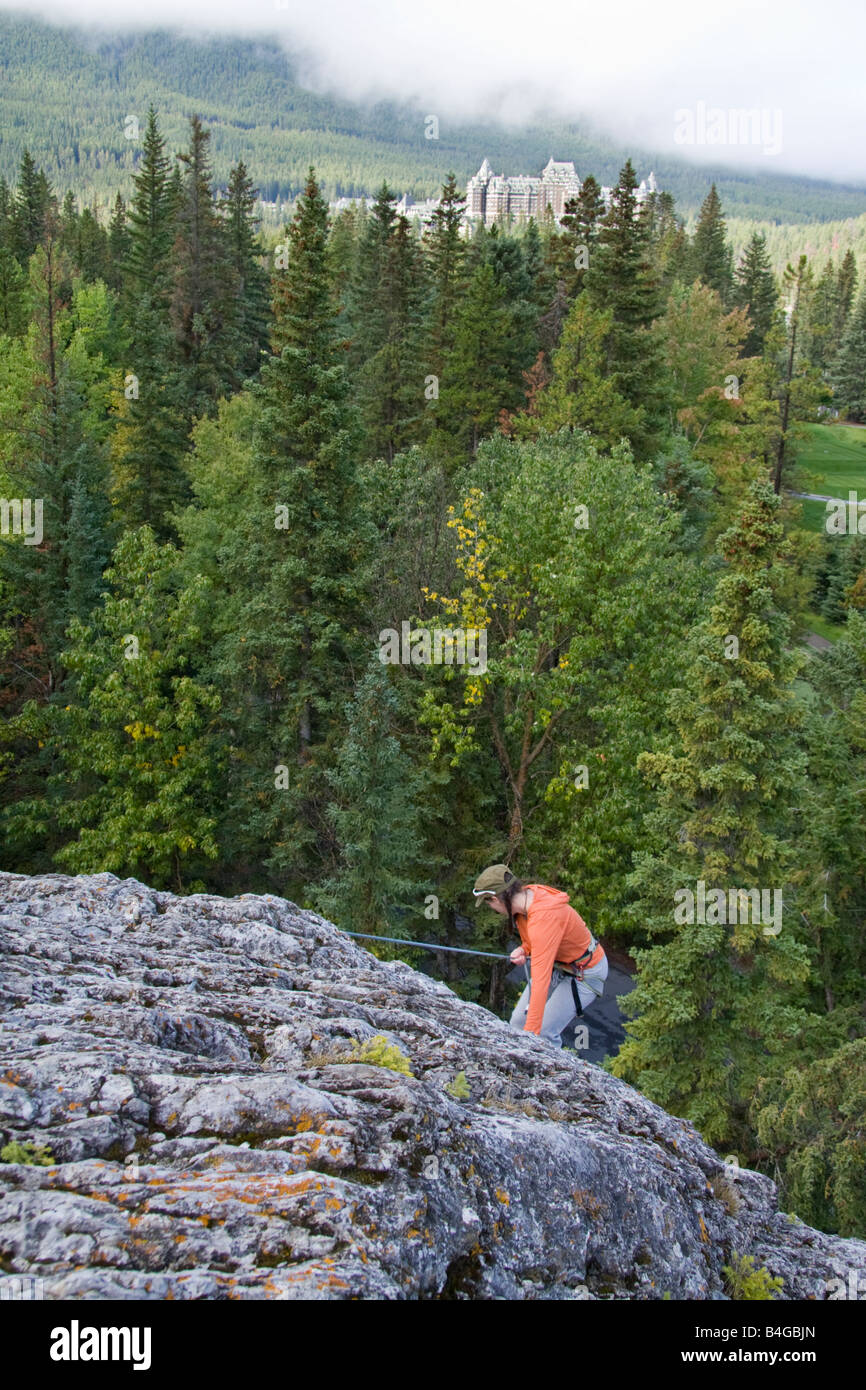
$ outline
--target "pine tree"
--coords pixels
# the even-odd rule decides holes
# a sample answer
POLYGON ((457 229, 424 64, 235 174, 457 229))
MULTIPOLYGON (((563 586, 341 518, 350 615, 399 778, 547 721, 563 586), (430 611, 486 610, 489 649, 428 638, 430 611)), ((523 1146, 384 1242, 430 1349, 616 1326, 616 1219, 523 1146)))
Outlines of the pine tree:
POLYGON ((636 456, 643 459, 655 452, 665 420, 665 392, 659 350, 650 328, 660 311, 659 287, 652 265, 647 224, 640 216, 636 197, 637 179, 629 159, 621 171, 584 283, 593 309, 613 312, 606 348, 607 367, 617 391, 634 409, 645 411, 640 435, 633 440, 636 456))
POLYGON ((784 894, 794 862, 786 828, 802 783, 803 757, 795 737, 801 716, 790 685, 802 658, 790 645, 790 622, 778 608, 776 596, 783 584, 785 546, 777 502, 768 483, 753 483, 738 522, 719 539, 725 563, 709 618, 696 627, 683 686, 671 693, 670 714, 677 728, 678 748, 642 755, 638 764, 659 788, 659 808, 647 819, 647 837, 654 849, 638 852, 631 883, 640 895, 635 909, 650 935, 667 939, 638 953, 638 985, 629 1002, 630 1037, 610 1068, 666 1108, 692 1121, 709 1143, 743 1149, 749 1141, 745 1114, 757 1081, 785 1046, 801 1010, 810 961, 794 914, 784 913, 780 931, 775 913, 768 933, 739 893, 757 887, 784 894), (690 919, 686 891, 699 895, 702 880, 707 896, 706 921, 701 921, 694 902, 690 919))
POLYGON ((42 238, 47 215, 56 202, 45 174, 37 170, 29 150, 25 149, 21 161, 13 211, 13 227, 14 249, 24 267, 42 238))
POLYGON ((597 240, 605 208, 601 188, 594 176, 588 175, 582 182, 579 195, 567 201, 561 221, 562 232, 552 242, 556 278, 564 283, 566 296, 571 300, 582 292, 587 267, 597 240))
POLYGON ((691 274, 719 293, 724 305, 729 307, 733 296, 733 269, 732 252, 726 240, 726 230, 720 200, 714 183, 701 207, 691 249, 691 274))
MULTIPOLYGON (((0 437, 14 441, 14 452, 5 466, 14 496, 31 499, 33 538, 0 543, 0 629, 5 629, 1 662, 6 711, 18 716, 29 700, 41 706, 62 693, 67 677, 62 655, 68 623, 73 616, 85 616, 97 600, 112 540, 102 414, 95 397, 107 394, 104 381, 89 401, 87 371, 71 345, 73 318, 64 294, 71 274, 61 249, 56 215, 50 210, 43 231, 43 242, 30 259, 30 296, 34 318, 26 340, 17 340, 9 354, 11 371, 0 394, 0 437)), ((17 781, 9 800, 17 800, 23 786, 32 788, 33 767, 45 761, 32 747, 19 749, 17 781)))
POLYGON ((420 432, 425 401, 424 393, 423 350, 425 282, 423 260, 407 219, 401 215, 389 236, 381 269, 381 279, 369 302, 369 312, 382 339, 380 346, 361 366, 357 374, 358 405, 363 426, 366 451, 369 456, 383 456, 391 462, 396 453, 416 440, 420 432))
POLYGON ((465 289, 465 270, 466 248, 461 232, 465 196, 459 193, 453 172, 443 185, 441 198, 424 234, 424 243, 429 281, 431 286, 430 342, 426 375, 431 374, 442 378, 446 358, 455 342, 457 312, 465 289))
POLYGON ((139 166, 133 178, 135 192, 129 211, 129 252, 125 269, 131 283, 132 296, 148 295, 154 304, 167 306, 169 298, 170 271, 169 258, 173 239, 172 212, 170 189, 170 162, 165 152, 165 142, 160 132, 155 109, 151 106, 148 113, 139 166))
POLYGON ((79 248, 78 237, 79 225, 79 216, 74 193, 69 189, 66 194, 61 206, 59 224, 59 243, 63 251, 72 262, 76 265, 79 248))
POLYGON ((377 934, 398 933, 401 913, 420 910, 428 884, 423 852, 422 814, 427 798, 427 775, 408 754, 400 739, 400 725, 406 714, 397 691, 377 654, 358 686, 348 713, 348 726, 333 769, 327 774, 333 798, 327 810, 339 844, 339 858, 335 873, 316 891, 316 908, 338 924, 377 934))
POLYGON ((367 221, 366 204, 354 204, 334 218, 330 231, 328 248, 330 273, 334 287, 335 302, 340 310, 338 325, 347 336, 351 336, 350 315, 351 288, 358 271, 359 248, 363 240, 367 221))
POLYGON ((637 435, 640 427, 640 417, 617 391, 611 378, 605 375, 605 345, 611 328, 612 312, 595 310, 582 295, 574 304, 564 325, 559 345, 552 355, 553 376, 549 385, 540 395, 536 411, 538 425, 552 434, 566 426, 588 431, 596 441, 612 447, 622 438, 637 435))
POLYGON ((211 184, 211 171, 208 148, 210 136, 198 116, 191 117, 190 149, 178 156, 183 167, 181 202, 175 213, 176 236, 172 252, 173 286, 171 313, 183 374, 185 407, 191 417, 210 412, 219 396, 238 386, 243 376, 238 366, 244 352, 240 339, 242 324, 238 273, 231 264, 225 224, 217 214, 211 184))
POLYGON ((16 337, 22 334, 26 327, 26 295, 27 277, 11 249, 0 241, 0 335, 16 337))
POLYGON ((801 254, 796 268, 789 264, 783 278, 783 289, 787 300, 785 342, 779 357, 780 366, 778 391, 780 423, 774 468, 774 488, 777 494, 781 492, 786 468, 791 456, 791 437, 796 420, 813 416, 815 407, 823 394, 829 399, 829 392, 822 384, 816 370, 810 367, 805 355, 811 302, 814 286, 813 275, 805 254, 801 254))
POLYGON ((511 319, 509 338, 510 350, 507 371, 514 388, 514 400, 518 399, 519 384, 522 380, 523 372, 529 369, 538 351, 536 328, 537 311, 534 299, 534 283, 527 266, 524 247, 516 237, 502 234, 494 227, 487 242, 485 258, 492 268, 496 285, 503 291, 511 319))
POLYGON ((827 369, 836 353, 838 344, 834 341, 835 327, 838 314, 838 278, 832 259, 828 260, 816 283, 810 307, 807 352, 812 365, 822 370, 827 369))
POLYGON ((206 584, 181 587, 178 555, 171 545, 159 546, 148 527, 123 535, 105 575, 111 587, 104 606, 88 622, 72 621, 65 658, 75 678, 75 695, 68 708, 54 710, 52 742, 59 765, 51 779, 58 821, 67 834, 67 844, 56 854, 57 862, 73 872, 131 874, 180 892, 204 888, 201 881, 184 882, 218 854, 214 838, 219 772, 210 730, 219 702, 216 693, 199 682, 189 668, 201 655, 198 644, 206 584))
POLYGON ((834 327, 836 342, 840 341, 853 307, 857 287, 858 275, 856 261, 853 251, 849 248, 846 252, 840 264, 837 288, 837 315, 834 327))
POLYGON ((359 246, 355 270, 349 289, 349 316, 351 344, 349 358, 353 368, 358 369, 382 348, 388 337, 387 295, 384 289, 385 269, 390 241, 396 226, 396 195, 383 183, 370 210, 359 246))
POLYGON ((395 214, 396 196, 383 184, 366 220, 355 259, 352 277, 348 284, 348 328, 351 340, 349 359, 355 383, 367 457, 383 456, 389 460, 417 434, 424 408, 424 367, 421 335, 424 289, 424 270, 421 254, 406 218, 395 214))
POLYGON ((180 462, 187 442, 174 340, 168 318, 171 293, 170 255, 173 238, 173 198, 170 185, 169 164, 155 111, 149 108, 140 165, 133 179, 135 192, 129 209, 128 256, 123 271, 123 306, 128 335, 124 393, 118 404, 118 424, 112 444, 114 467, 114 495, 122 517, 128 526, 150 525, 160 537, 171 533, 170 513, 188 494, 180 462))
POLYGON ((772 327, 777 312, 778 295, 767 252, 765 233, 754 232, 749 240, 737 269, 734 300, 737 306, 748 310, 752 326, 740 354, 745 358, 758 356, 763 352, 767 335, 772 327))
POLYGON ((257 233, 259 219, 254 214, 258 192, 242 160, 231 171, 226 195, 218 203, 225 218, 229 258, 237 283, 237 330, 240 346, 237 368, 239 376, 250 376, 258 371, 261 357, 268 345, 269 293, 268 276, 262 265, 257 233))
MULTIPOLYGON (((325 815, 327 786, 323 775, 336 755, 344 709, 363 647, 359 633, 366 533, 355 479, 358 439, 349 410, 350 391, 343 350, 335 331, 336 308, 328 268, 328 212, 311 169, 288 231, 288 265, 275 279, 273 349, 249 398, 242 395, 222 410, 217 428, 203 421, 195 434, 202 448, 212 449, 216 468, 224 450, 219 439, 236 415, 249 413, 249 442, 242 445, 243 474, 213 499, 211 519, 184 518, 184 528, 219 536, 219 563, 208 673, 225 698, 224 738, 233 751, 229 801, 223 833, 256 882, 307 881, 330 851, 334 832, 325 815)), ((213 489, 213 466, 193 465, 197 493, 213 489)))
POLYGON ((127 210, 125 202, 121 194, 117 192, 108 229, 109 266, 107 281, 111 288, 119 292, 122 288, 124 267, 129 257, 130 245, 130 235, 127 223, 127 210))
POLYGON ((683 221, 676 213, 674 200, 671 194, 665 191, 652 193, 644 204, 649 221, 649 233, 654 255, 655 269, 664 291, 669 291, 675 281, 687 279, 690 250, 683 221))
POLYGON ((13 206, 13 196, 4 178, 0 174, 0 247, 6 247, 12 249, 14 241, 13 206))
POLYGON ((456 314, 453 346, 444 366, 436 418, 441 440, 453 461, 462 461, 476 451, 482 438, 492 432, 502 410, 517 407, 521 393, 511 376, 513 318, 504 288, 497 284, 492 264, 484 263, 476 267, 456 314))
POLYGON ((535 319, 549 306, 549 292, 552 287, 545 265, 544 249, 536 220, 530 216, 523 236, 522 247, 524 268, 529 284, 528 296, 535 309, 535 319))
POLYGON ((838 354, 832 368, 834 399, 843 417, 858 422, 866 422, 866 292, 862 292, 843 335, 838 354))

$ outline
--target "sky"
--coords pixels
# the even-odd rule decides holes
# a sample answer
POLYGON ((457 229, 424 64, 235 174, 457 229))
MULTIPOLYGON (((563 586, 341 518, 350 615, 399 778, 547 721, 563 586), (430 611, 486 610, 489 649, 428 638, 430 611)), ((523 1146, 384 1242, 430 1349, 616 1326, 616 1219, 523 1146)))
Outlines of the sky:
POLYGON ((54 23, 93 24, 106 31, 168 27, 193 34, 270 35, 301 59, 299 74, 307 85, 353 99, 392 97, 413 102, 441 122, 475 116, 496 117, 515 125, 547 112, 568 119, 589 119, 598 129, 633 147, 719 164, 866 183, 866 82, 863 74, 866 45, 866 4, 857 0, 625 0, 389 0, 150 0, 0 0, 0 9, 33 14, 54 23))

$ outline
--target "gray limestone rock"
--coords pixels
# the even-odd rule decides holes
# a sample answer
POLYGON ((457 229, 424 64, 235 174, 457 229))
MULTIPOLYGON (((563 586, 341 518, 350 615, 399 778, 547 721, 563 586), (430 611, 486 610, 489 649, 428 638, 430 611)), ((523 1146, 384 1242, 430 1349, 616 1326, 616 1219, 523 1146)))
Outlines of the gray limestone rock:
POLYGON ((176 896, 110 875, 29 877, 0 873, 0 1146, 15 1140, 49 1147, 53 1165, 0 1164, 0 1279, 38 1276, 47 1299, 662 1299, 724 1298, 722 1268, 733 1252, 748 1253, 783 1281, 784 1299, 820 1299, 854 1268, 866 1282, 866 1243, 822 1234, 778 1212, 774 1183, 760 1174, 731 1168, 686 1124, 573 1052, 556 1052, 400 962, 382 963, 322 918, 273 896, 176 896), (353 1046, 381 1033, 407 1059, 412 1075, 352 1058, 353 1046), (463 1070, 471 1095, 461 1102, 444 1088, 463 1070))

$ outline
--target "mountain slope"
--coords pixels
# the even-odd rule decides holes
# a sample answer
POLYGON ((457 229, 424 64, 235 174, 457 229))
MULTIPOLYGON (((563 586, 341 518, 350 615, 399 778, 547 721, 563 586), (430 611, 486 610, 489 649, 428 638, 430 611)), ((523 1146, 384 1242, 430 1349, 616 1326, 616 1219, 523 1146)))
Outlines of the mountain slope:
POLYGON ((580 125, 555 122, 511 129, 491 124, 454 124, 442 118, 438 140, 425 138, 424 113, 391 102, 365 107, 305 90, 297 80, 295 64, 275 42, 222 38, 195 40, 164 32, 115 35, 56 28, 28 18, 0 13, 0 173, 11 182, 26 146, 62 193, 71 186, 78 195, 107 208, 118 189, 128 195, 139 144, 124 135, 126 117, 137 116, 141 130, 149 103, 156 105, 171 150, 187 147, 189 115, 197 111, 211 128, 216 176, 224 182, 232 163, 243 158, 266 200, 285 199, 299 192, 308 164, 314 163, 330 197, 374 191, 383 181, 419 199, 436 194, 450 169, 463 181, 488 156, 497 172, 538 173, 550 156, 573 160, 581 176, 592 171, 602 183, 613 184, 628 153, 643 176, 654 167, 660 186, 673 193, 683 214, 695 211, 715 178, 727 211, 745 217, 799 222, 858 216, 866 211, 866 189, 786 176, 737 173, 722 166, 701 168, 652 151, 628 150, 580 125))

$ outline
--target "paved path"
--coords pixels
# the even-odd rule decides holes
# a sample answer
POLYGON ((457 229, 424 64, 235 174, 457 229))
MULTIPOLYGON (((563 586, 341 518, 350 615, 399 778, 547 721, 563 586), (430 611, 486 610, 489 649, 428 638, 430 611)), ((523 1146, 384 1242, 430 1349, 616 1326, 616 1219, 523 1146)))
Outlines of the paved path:
MULTIPOLYGON (((789 491, 788 495, 795 497, 804 499, 838 503, 847 507, 848 503, 848 499, 817 494, 789 491)), ((858 502, 860 507, 866 506, 866 498, 858 502)))
POLYGON ((832 649, 833 644, 827 639, 814 632, 810 632, 803 640, 803 644, 809 646, 815 650, 820 651, 826 651, 832 649))

